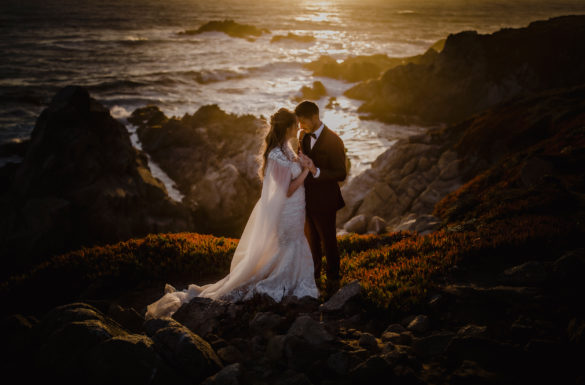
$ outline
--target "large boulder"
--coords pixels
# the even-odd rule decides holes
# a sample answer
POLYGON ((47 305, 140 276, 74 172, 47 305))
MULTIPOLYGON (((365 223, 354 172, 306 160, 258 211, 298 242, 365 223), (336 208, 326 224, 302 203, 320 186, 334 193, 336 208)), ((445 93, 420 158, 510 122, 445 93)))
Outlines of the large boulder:
POLYGON ((38 118, 23 160, 15 171, 12 183, 0 199, 3 214, 0 220, 0 254, 11 258, 3 258, 3 274, 18 270, 49 256, 84 246, 115 242, 152 233, 182 231, 193 229, 192 215, 186 207, 170 199, 162 182, 153 177, 148 167, 146 154, 133 147, 125 126, 111 116, 109 110, 89 95, 84 87, 68 86, 59 90, 38 118))

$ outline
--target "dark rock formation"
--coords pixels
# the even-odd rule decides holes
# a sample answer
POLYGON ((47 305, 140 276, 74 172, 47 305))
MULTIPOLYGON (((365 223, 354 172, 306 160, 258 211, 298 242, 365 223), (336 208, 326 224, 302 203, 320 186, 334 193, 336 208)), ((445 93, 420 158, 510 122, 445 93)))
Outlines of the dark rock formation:
POLYGON ((286 35, 274 35, 271 39, 270 43, 276 43, 286 41, 291 41, 303 43, 311 43, 315 41, 316 39, 314 36, 310 35, 298 35, 290 32, 286 35))
POLYGON ((358 111, 367 113, 374 118, 393 123, 430 125, 442 122, 456 123, 491 106, 516 96, 552 88, 572 86, 585 82, 585 54, 581 42, 585 37, 585 15, 571 15, 536 21, 523 28, 505 28, 491 34, 479 34, 475 31, 465 31, 448 35, 443 51, 423 62, 401 65, 386 71, 380 79, 363 82, 345 92, 347 96, 365 101, 358 111))
POLYGON ((367 56, 351 56, 347 58, 340 63, 331 56, 324 55, 312 62, 304 64, 304 67, 312 71, 314 76, 322 76, 344 80, 350 82, 356 82, 371 79, 377 79, 384 72, 395 67, 411 63, 421 64, 431 62, 441 50, 444 39, 442 39, 429 48, 425 53, 409 57, 397 58, 389 57, 384 54, 379 54, 367 56))
POLYGON ((0 252, 2 256, 3 274, 12 272, 56 254, 82 246, 114 242, 151 233, 194 229, 190 211, 169 198, 162 182, 154 178, 148 169, 146 155, 133 147, 126 128, 111 116, 108 110, 89 95, 86 89, 76 86, 68 86, 59 91, 38 118, 22 161, 14 171, 11 184, 1 197, 2 217, 0 221, 0 252))
MULTIPOLYGON (((435 204, 482 172, 511 156, 526 152, 523 157, 519 182, 526 188, 534 187, 548 174, 559 174, 562 160, 553 161, 547 153, 536 153, 528 150, 537 144, 556 143, 557 138, 564 138, 561 143, 574 135, 569 132, 583 124, 583 101, 585 97, 585 85, 571 88, 551 90, 524 97, 519 97, 491 108, 484 112, 455 125, 430 129, 425 133, 400 140, 376 159, 371 168, 356 177, 341 190, 347 205, 337 213, 337 226, 365 232, 365 223, 374 216, 379 216, 387 221, 387 228, 394 230, 414 230, 424 233, 439 228, 441 220, 432 215, 435 204)), ((453 213, 477 203, 460 199, 453 208, 453 213)), ((581 158, 576 152, 575 163, 581 158)), ((539 279, 527 277, 519 279, 539 279)))
POLYGON ((223 32, 232 37, 243 38, 252 41, 256 40, 252 37, 258 37, 265 33, 270 33, 270 31, 264 28, 260 29, 255 26, 237 23, 233 20, 226 20, 220 21, 211 21, 201 26, 195 30, 188 30, 179 32, 178 35, 195 35, 207 32, 223 32))
POLYGON ((206 105, 193 114, 186 114, 181 118, 167 118, 155 105, 136 109, 128 120, 138 126, 137 132, 144 149, 154 160, 175 182, 179 190, 185 195, 183 202, 201 215, 203 219, 198 222, 202 232, 239 237, 252 210, 260 195, 261 184, 258 175, 259 164, 258 155, 261 149, 266 122, 251 115, 238 116, 225 113, 216 105, 206 105))
POLYGON ((322 82, 318 81, 314 81, 312 87, 304 86, 300 89, 300 94, 293 99, 298 102, 308 99, 316 101, 322 97, 327 95, 327 91, 325 87, 322 82))

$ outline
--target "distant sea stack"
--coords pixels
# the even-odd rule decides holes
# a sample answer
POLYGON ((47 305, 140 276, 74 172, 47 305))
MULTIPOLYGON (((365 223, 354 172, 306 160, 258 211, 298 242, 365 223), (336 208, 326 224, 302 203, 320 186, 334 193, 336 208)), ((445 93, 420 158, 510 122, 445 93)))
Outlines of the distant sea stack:
POLYGON ((11 175, 3 177, 12 182, 1 195, 2 218, 0 222, 0 254, 2 258, 3 274, 62 252, 83 246, 115 242, 138 236, 160 232, 194 230, 193 220, 188 209, 169 198, 163 184, 152 176, 148 168, 146 155, 133 147, 125 127, 110 115, 109 110, 90 96, 85 87, 67 86, 58 91, 38 118, 22 162, 18 166, 10 168, 11 175))
POLYGON ((455 123, 487 108, 515 96, 547 89, 577 85, 585 82, 585 50, 582 45, 585 40, 585 15, 570 15, 535 21, 523 28, 505 28, 491 34, 479 34, 475 31, 465 31, 448 36, 442 51, 431 60, 420 63, 410 63, 393 68, 384 73, 381 78, 361 83, 346 91, 347 96, 366 101, 358 110, 374 118, 390 123, 431 125, 439 123, 455 123))
POLYGON ((246 39, 253 42, 257 36, 258 37, 266 33, 270 33, 269 29, 262 28, 258 28, 252 25, 241 24, 234 21, 235 20, 227 20, 220 21, 211 21, 201 26, 195 30, 188 30, 179 32, 178 35, 195 35, 207 32, 222 32, 231 37, 246 39))

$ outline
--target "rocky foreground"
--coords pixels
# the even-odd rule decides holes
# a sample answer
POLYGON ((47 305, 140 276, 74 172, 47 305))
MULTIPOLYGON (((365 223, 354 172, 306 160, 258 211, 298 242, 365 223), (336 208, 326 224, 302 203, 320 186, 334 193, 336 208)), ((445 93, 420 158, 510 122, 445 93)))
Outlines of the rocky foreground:
POLYGON ((1 325, 7 339, 3 345, 5 373, 27 384, 40 379, 62 383, 194 384, 356 384, 360 383, 455 384, 550 383, 582 384, 585 379, 579 365, 585 351, 585 320, 577 293, 583 289, 581 275, 585 270, 585 249, 575 249, 554 260, 531 260, 529 255, 513 259, 493 257, 481 263, 454 265, 416 313, 398 313, 384 317, 364 306, 363 291, 358 280, 346 285, 325 302, 308 297, 287 297, 280 304, 262 295, 242 303, 227 303, 198 297, 184 305, 170 318, 144 320, 145 305, 161 294, 157 291, 136 291, 114 300, 74 302, 56 307, 41 316, 14 314, 3 318, 1 325))
POLYGON ((440 53, 433 55, 418 63, 409 63, 389 69, 378 79, 374 78, 359 84, 345 92, 347 96, 365 101, 359 110, 373 118, 392 123, 430 125, 440 123, 455 123, 489 107, 513 97, 552 88, 575 85, 585 82, 585 53, 581 43, 585 37, 585 15, 569 15, 531 22, 526 28, 505 28, 490 34, 479 34, 475 31, 464 31, 449 35, 440 53))

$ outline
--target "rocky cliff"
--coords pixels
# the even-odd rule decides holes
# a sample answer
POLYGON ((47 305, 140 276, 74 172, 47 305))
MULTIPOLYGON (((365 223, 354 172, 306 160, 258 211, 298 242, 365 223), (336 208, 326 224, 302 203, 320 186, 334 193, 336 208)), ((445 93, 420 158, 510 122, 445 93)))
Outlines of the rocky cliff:
MULTIPOLYGON (((585 85, 575 87, 550 90, 504 102, 457 124, 431 129, 425 133, 400 140, 376 159, 371 168, 356 177, 341 190, 347 205, 337 213, 338 227, 345 227, 349 231, 364 232, 368 229, 374 231, 377 216, 384 219, 391 230, 416 230, 423 233, 440 228, 441 222, 433 213, 436 204, 448 195, 483 173, 493 173, 500 167, 514 160, 519 177, 516 181, 518 189, 533 189, 538 180, 546 175, 561 175, 567 172, 574 173, 576 165, 579 161, 582 143, 574 140, 582 135, 581 128, 585 121, 584 111, 585 85), (563 170, 564 156, 572 156, 569 169, 563 170), (565 155, 553 155, 553 151, 565 151, 565 155)), ((456 198, 453 204, 470 208, 477 197, 470 201, 456 198)), ((509 183, 510 176, 502 177, 502 183, 509 183)), ((574 202, 579 208, 583 203, 582 198, 574 202)), ((455 212, 462 209, 450 208, 455 212)))
POLYGON ((154 232, 195 229, 191 211, 170 199, 163 184, 152 176, 148 168, 146 155, 132 147, 126 127, 111 116, 108 110, 88 94, 84 87, 68 86, 59 91, 38 118, 21 163, 9 166, 4 177, 7 182, 1 196, 2 217, 0 221, 0 251, 3 275, 53 255, 82 246, 114 242, 154 232))
POLYGON ((410 63, 387 70, 379 79, 374 79, 361 83, 346 91, 347 96, 366 101, 359 109, 371 117, 392 123, 429 125, 439 123, 455 123, 509 98, 546 89, 576 85, 585 82, 585 53, 581 43, 585 38, 585 15, 569 15, 531 22, 526 28, 505 28, 490 34, 481 34, 471 30, 448 35, 442 52, 420 63, 410 63))

